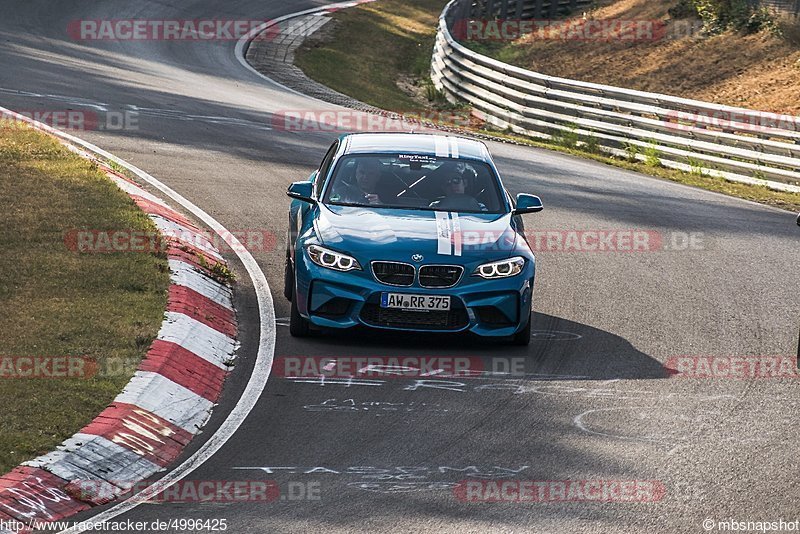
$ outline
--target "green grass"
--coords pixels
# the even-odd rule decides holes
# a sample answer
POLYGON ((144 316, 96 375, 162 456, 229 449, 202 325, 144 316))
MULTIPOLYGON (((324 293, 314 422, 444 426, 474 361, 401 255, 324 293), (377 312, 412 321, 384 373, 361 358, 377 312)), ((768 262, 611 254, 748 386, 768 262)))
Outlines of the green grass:
MULTIPOLYGON (((428 91, 430 63, 438 18, 446 2, 442 0, 382 0, 374 3, 340 11, 334 14, 335 26, 330 37, 323 41, 310 41, 298 50, 295 63, 310 77, 340 92, 382 109, 399 112, 424 108, 439 109, 444 104, 428 91), (410 80, 420 91, 421 97, 410 95, 398 85, 397 80, 410 80)), ((524 137, 504 131, 480 130, 479 133, 532 146, 541 147, 583 157, 657 177, 758 202, 793 211, 800 210, 800 194, 776 192, 763 187, 729 182, 723 179, 702 175, 699 166, 686 173, 661 166, 656 147, 630 147, 628 157, 617 158, 602 153, 596 138, 583 138, 573 131, 564 132, 549 142, 524 137), (635 159, 638 153, 645 155, 645 162, 635 159)), ((504 44, 471 42, 466 46, 506 62, 516 63, 521 49, 504 44)))
POLYGON ((156 231, 150 219, 93 164, 69 152, 51 138, 23 126, 0 121, 0 274, 0 356, 85 356, 97 360, 101 368, 112 370, 87 379, 0 379, 0 401, 4 408, 0 414, 0 474, 31 458, 47 452, 80 429, 109 404, 129 380, 158 331, 163 318, 169 279, 166 258, 144 253, 82 254, 67 249, 63 235, 73 229, 156 231))
POLYGON ((312 78, 338 91, 375 106, 394 111, 419 110, 420 103, 397 86, 397 80, 410 79, 420 84, 428 77, 432 50, 436 34, 435 29, 439 15, 446 4, 446 0, 380 0, 382 1, 334 13, 334 39, 328 42, 308 41, 296 52, 295 64, 312 78))

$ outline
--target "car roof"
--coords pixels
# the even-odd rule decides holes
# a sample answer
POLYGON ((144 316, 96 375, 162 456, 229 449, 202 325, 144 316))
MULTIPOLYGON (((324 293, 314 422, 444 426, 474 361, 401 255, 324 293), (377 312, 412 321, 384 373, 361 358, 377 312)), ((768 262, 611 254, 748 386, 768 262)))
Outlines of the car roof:
POLYGON ((491 163, 491 157, 485 144, 479 141, 458 136, 414 133, 358 133, 343 136, 344 145, 342 155, 380 153, 419 154, 460 159, 472 159, 491 163))

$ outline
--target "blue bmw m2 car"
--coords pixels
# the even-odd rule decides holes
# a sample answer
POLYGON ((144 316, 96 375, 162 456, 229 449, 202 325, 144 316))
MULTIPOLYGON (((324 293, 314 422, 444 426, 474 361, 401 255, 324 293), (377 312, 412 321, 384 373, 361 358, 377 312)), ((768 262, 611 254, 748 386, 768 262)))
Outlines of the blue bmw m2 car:
POLYGON ((503 185, 485 144, 474 140, 444 135, 382 133, 345 135, 333 142, 317 170, 305 181, 291 183, 287 193, 293 200, 290 207, 284 294, 291 302, 290 332, 294 336, 308 335, 311 326, 342 329, 362 325, 374 328, 407 331, 446 332, 468 331, 480 336, 506 338, 524 346, 529 343, 535 260, 524 234, 521 215, 543 210, 539 197, 520 193, 514 200, 503 185))

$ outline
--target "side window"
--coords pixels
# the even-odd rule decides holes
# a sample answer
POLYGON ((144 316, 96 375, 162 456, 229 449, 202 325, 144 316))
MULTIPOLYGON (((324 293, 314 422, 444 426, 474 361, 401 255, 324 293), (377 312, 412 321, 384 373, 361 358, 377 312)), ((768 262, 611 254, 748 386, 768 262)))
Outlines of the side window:
POLYGON ((315 182, 314 186, 315 198, 321 198, 322 190, 334 156, 338 148, 338 140, 332 144, 322 161, 315 182))

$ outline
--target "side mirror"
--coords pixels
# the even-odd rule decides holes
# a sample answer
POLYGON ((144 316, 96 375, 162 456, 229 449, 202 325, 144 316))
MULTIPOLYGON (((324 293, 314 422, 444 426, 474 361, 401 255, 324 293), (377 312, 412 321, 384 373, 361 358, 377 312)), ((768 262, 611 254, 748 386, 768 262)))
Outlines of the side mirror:
POLYGON ((516 196, 516 207, 513 211, 513 215, 518 215, 538 212, 543 210, 543 205, 541 200, 538 196, 534 195, 521 193, 516 196))
POLYGON ((316 201, 312 198, 313 194, 313 184, 308 181, 301 181, 299 182, 295 182, 290 185, 287 191, 287 195, 291 198, 305 202, 312 203, 316 201))

